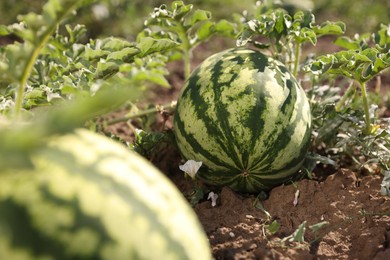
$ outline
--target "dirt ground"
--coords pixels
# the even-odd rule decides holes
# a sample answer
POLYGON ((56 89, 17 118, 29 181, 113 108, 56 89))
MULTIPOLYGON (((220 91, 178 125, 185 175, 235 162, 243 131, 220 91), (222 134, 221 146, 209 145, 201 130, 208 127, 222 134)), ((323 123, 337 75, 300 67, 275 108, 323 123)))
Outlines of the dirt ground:
POLYGON ((277 187, 271 191, 268 198, 261 202, 263 207, 270 215, 272 219, 268 221, 266 213, 253 205, 256 200, 253 196, 245 197, 235 193, 227 188, 222 189, 220 196, 220 204, 213 208, 208 200, 197 205, 195 209, 209 237, 214 257, 218 259, 381 259, 390 259, 390 199, 380 195, 378 191, 381 180, 380 176, 365 176, 357 177, 353 172, 346 169, 342 169, 327 177, 322 183, 315 180, 304 180, 291 185, 277 187), (292 242, 283 243, 282 239, 290 235, 306 220, 306 227, 325 221, 330 223, 315 233, 307 227, 304 237, 306 241, 302 243, 292 242), (280 225, 279 230, 273 235, 267 234, 267 226, 272 220, 276 220, 280 225), (294 194, 299 190, 298 204, 294 205, 294 194))
MULTIPOLYGON (((321 174, 314 174, 314 179, 305 179, 290 185, 285 185, 274 188, 264 200, 260 200, 253 195, 239 194, 227 188, 215 191, 218 195, 217 205, 213 208, 210 200, 205 199, 198 203, 194 208, 208 236, 212 250, 214 259, 390 259, 390 197, 380 196, 380 184, 383 177, 379 174, 366 175, 343 168, 341 169, 320 169, 321 174), (305 224, 304 242, 290 242, 289 238, 298 228, 301 224, 305 224), (275 233, 271 232, 270 225, 274 221, 281 225, 275 233), (316 231, 311 230, 311 226, 320 223, 328 223, 316 231)), ((182 163, 177 150, 171 148, 159 158, 151 161, 171 178, 184 195, 190 194, 193 190, 192 182, 184 178, 178 167, 182 163)), ((170 74, 169 79, 174 89, 157 89, 150 98, 153 104, 165 104, 177 99, 179 90, 183 84, 183 73, 181 64, 175 63, 169 65, 170 74)), ((110 131, 127 138, 132 134, 126 124, 122 123, 110 127, 110 131)), ((215 50, 203 47, 198 48, 194 58, 194 66, 215 50)), ((171 128, 171 119, 164 124, 166 130, 171 128)), ((158 123, 162 121, 161 116, 158 123)))

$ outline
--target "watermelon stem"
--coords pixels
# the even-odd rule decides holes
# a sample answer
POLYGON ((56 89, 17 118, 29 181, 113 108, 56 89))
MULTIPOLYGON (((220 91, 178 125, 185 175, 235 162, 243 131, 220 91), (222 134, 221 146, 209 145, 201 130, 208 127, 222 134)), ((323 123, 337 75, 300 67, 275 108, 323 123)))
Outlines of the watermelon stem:
POLYGON ((371 126, 371 120, 370 116, 368 100, 366 88, 366 83, 364 82, 359 82, 361 87, 363 103, 365 115, 366 128, 365 133, 367 134, 371 134, 372 127, 371 126))
POLYGON ((298 42, 295 46, 295 54, 294 67, 293 74, 296 78, 297 77, 299 65, 300 58, 301 44, 299 43, 298 42))
POLYGON ((177 23, 177 28, 178 28, 177 32, 181 41, 181 48, 183 52, 184 66, 184 72, 185 80, 187 80, 190 75, 191 71, 190 64, 190 54, 192 46, 187 36, 186 30, 182 24, 181 23, 177 23))
POLYGON ((352 97, 355 92, 357 87, 354 83, 354 81, 351 81, 350 86, 349 84, 348 88, 340 100, 336 103, 335 108, 336 111, 339 112, 349 98, 352 97))
POLYGON ((150 114, 156 113, 160 113, 168 109, 170 110, 174 110, 176 107, 176 101, 172 101, 171 103, 163 105, 159 105, 149 109, 144 110, 138 113, 129 115, 127 116, 113 119, 105 123, 108 125, 111 125, 119 123, 128 121, 128 120, 136 118, 150 114))
POLYGON ((190 50, 184 49, 184 73, 185 79, 186 81, 189 77, 191 72, 190 63, 190 50))

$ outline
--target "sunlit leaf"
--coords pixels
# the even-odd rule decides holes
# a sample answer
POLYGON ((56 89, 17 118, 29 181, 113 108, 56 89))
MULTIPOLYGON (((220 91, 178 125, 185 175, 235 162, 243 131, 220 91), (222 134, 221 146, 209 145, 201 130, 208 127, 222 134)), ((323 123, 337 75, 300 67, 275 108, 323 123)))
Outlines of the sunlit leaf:
POLYGON ((142 52, 140 52, 141 56, 145 56, 155 52, 160 52, 171 49, 178 46, 179 45, 178 43, 168 39, 157 39, 150 37, 143 37, 145 38, 141 38, 140 42, 137 44, 137 48, 142 52))
POLYGON ((119 67, 116 63, 112 62, 99 62, 95 73, 97 79, 103 79, 108 78, 115 74, 119 71, 119 67))
POLYGON ((275 219, 272 223, 267 226, 267 231, 272 235, 273 235, 279 230, 281 225, 280 225, 275 219))
POLYGON ((291 242, 298 242, 302 243, 306 241, 304 241, 304 236, 306 228, 306 221, 304 221, 294 232, 289 240, 291 242))
POLYGON ((314 27, 313 28, 313 29, 318 36, 331 34, 335 35, 339 35, 344 33, 346 29, 346 25, 342 22, 331 22, 327 21, 318 26, 314 27))
POLYGON ((132 47, 126 47, 122 49, 121 50, 110 53, 107 57, 107 60, 114 61, 132 62, 134 60, 134 56, 139 53, 140 53, 140 50, 138 48, 132 47))
POLYGON ((353 40, 348 37, 344 36, 337 38, 334 43, 339 46, 349 50, 358 49, 359 47, 359 43, 353 40))
POLYGON ((328 221, 323 221, 318 223, 317 223, 309 226, 309 228, 313 231, 311 232, 316 232, 321 229, 330 224, 329 223, 328 221))
POLYGON ((196 31, 197 40, 202 41, 208 38, 213 34, 214 30, 214 24, 210 21, 204 21, 206 22, 202 23, 196 31))
POLYGON ((236 29, 234 24, 224 19, 223 19, 219 21, 214 25, 214 31, 221 35, 227 36, 230 37, 235 37, 236 35, 236 29))
POLYGON ((195 25, 198 22, 203 21, 211 19, 211 13, 208 11, 196 9, 192 14, 186 16, 183 23, 184 26, 187 27, 195 25))
POLYGON ((175 20, 179 21, 187 14, 192 10, 193 6, 192 4, 186 5, 182 2, 184 1, 174 1, 171 6, 172 10, 172 16, 175 20))
POLYGON ((102 44, 101 49, 105 50, 114 51, 119 51, 125 48, 129 48, 134 47, 134 43, 130 42, 126 40, 114 37, 110 37, 101 41, 102 44))
POLYGON ((7 26, 3 25, 0 25, 0 36, 2 36, 9 35, 10 33, 10 32, 7 26))

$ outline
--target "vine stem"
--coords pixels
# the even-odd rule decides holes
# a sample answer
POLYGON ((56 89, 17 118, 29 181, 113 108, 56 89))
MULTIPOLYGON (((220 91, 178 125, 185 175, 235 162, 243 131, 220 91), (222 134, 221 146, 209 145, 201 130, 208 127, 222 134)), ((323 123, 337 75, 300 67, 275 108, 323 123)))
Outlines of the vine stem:
POLYGON ((190 51, 188 50, 184 50, 184 65, 185 77, 186 81, 189 77, 191 72, 190 63, 190 51))
POLYGON ((348 99, 352 96, 355 91, 357 87, 354 83, 354 81, 351 81, 350 86, 349 84, 348 88, 340 100, 336 103, 335 108, 335 110, 339 112, 344 105, 347 100, 348 99))
POLYGON ((176 101, 171 102, 171 103, 159 106, 156 106, 152 108, 144 110, 136 114, 131 115, 123 117, 117 118, 111 120, 106 123, 107 125, 111 125, 119 123, 128 121, 128 120, 136 118, 150 114, 155 113, 157 113, 170 108, 174 109, 176 106, 176 101))
POLYGON ((367 98, 366 83, 364 82, 359 82, 361 87, 363 103, 365 115, 366 127, 366 134, 370 134, 371 132, 371 120, 369 111, 368 96, 367 98))
POLYGON ((184 58, 183 57, 184 63, 184 72, 185 80, 187 80, 189 78, 191 71, 190 61, 191 45, 190 41, 188 39, 187 34, 184 27, 180 24, 177 25, 179 29, 177 32, 182 43, 182 47, 184 58))
POLYGON ((26 65, 19 83, 18 89, 15 98, 15 106, 14 115, 16 119, 19 119, 20 117, 21 112, 23 104, 25 89, 26 89, 27 81, 29 77, 36 60, 42 49, 45 45, 50 36, 50 33, 45 34, 41 42, 39 42, 38 46, 34 49, 30 56, 26 65))
POLYGON ((295 54, 294 67, 293 74, 296 78, 297 77, 299 64, 300 59, 300 55, 301 45, 302 44, 298 43, 295 46, 295 54))

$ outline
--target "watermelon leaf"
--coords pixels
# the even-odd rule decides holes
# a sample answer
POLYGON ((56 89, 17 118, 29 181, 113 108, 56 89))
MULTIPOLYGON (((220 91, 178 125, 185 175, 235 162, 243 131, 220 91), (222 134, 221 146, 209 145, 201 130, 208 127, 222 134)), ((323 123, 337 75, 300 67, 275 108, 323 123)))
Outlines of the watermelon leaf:
POLYGON ((270 223, 272 224, 267 225, 266 227, 269 234, 272 235, 276 234, 279 230, 281 225, 275 220, 274 220, 270 223))
MULTIPOLYGON (((193 5, 186 5, 181 1, 174 1, 172 4, 170 9, 164 4, 157 8, 155 8, 153 12, 145 22, 145 29, 136 37, 139 39, 150 37, 156 39, 168 39, 176 43, 180 43, 175 46, 171 46, 181 53, 184 61, 184 66, 185 78, 188 78, 191 70, 190 63, 191 51, 199 44, 207 40, 212 36, 217 34, 230 37, 234 37, 236 33, 235 28, 233 24, 223 20, 217 22, 212 21, 212 15, 209 11, 198 9, 193 9, 193 5)), ((175 52, 171 52, 166 55, 174 55, 175 52)))
MULTIPOLYGON (((296 77, 300 68, 300 56, 302 45, 309 41, 312 45, 316 45, 318 38, 325 35, 336 35, 343 34, 345 30, 345 24, 341 22, 325 22, 319 25, 316 24, 314 15, 308 11, 298 11, 291 16, 285 9, 279 8, 269 8, 269 3, 265 3, 257 6, 258 12, 254 19, 247 20, 242 29, 236 43, 237 46, 244 46, 248 43, 254 43, 255 46, 261 49, 266 47, 270 48, 274 58, 278 59, 288 66, 296 77), (258 36, 263 36, 265 43, 258 44, 254 39, 258 36)), ((241 18, 245 20, 246 16, 241 18)))

